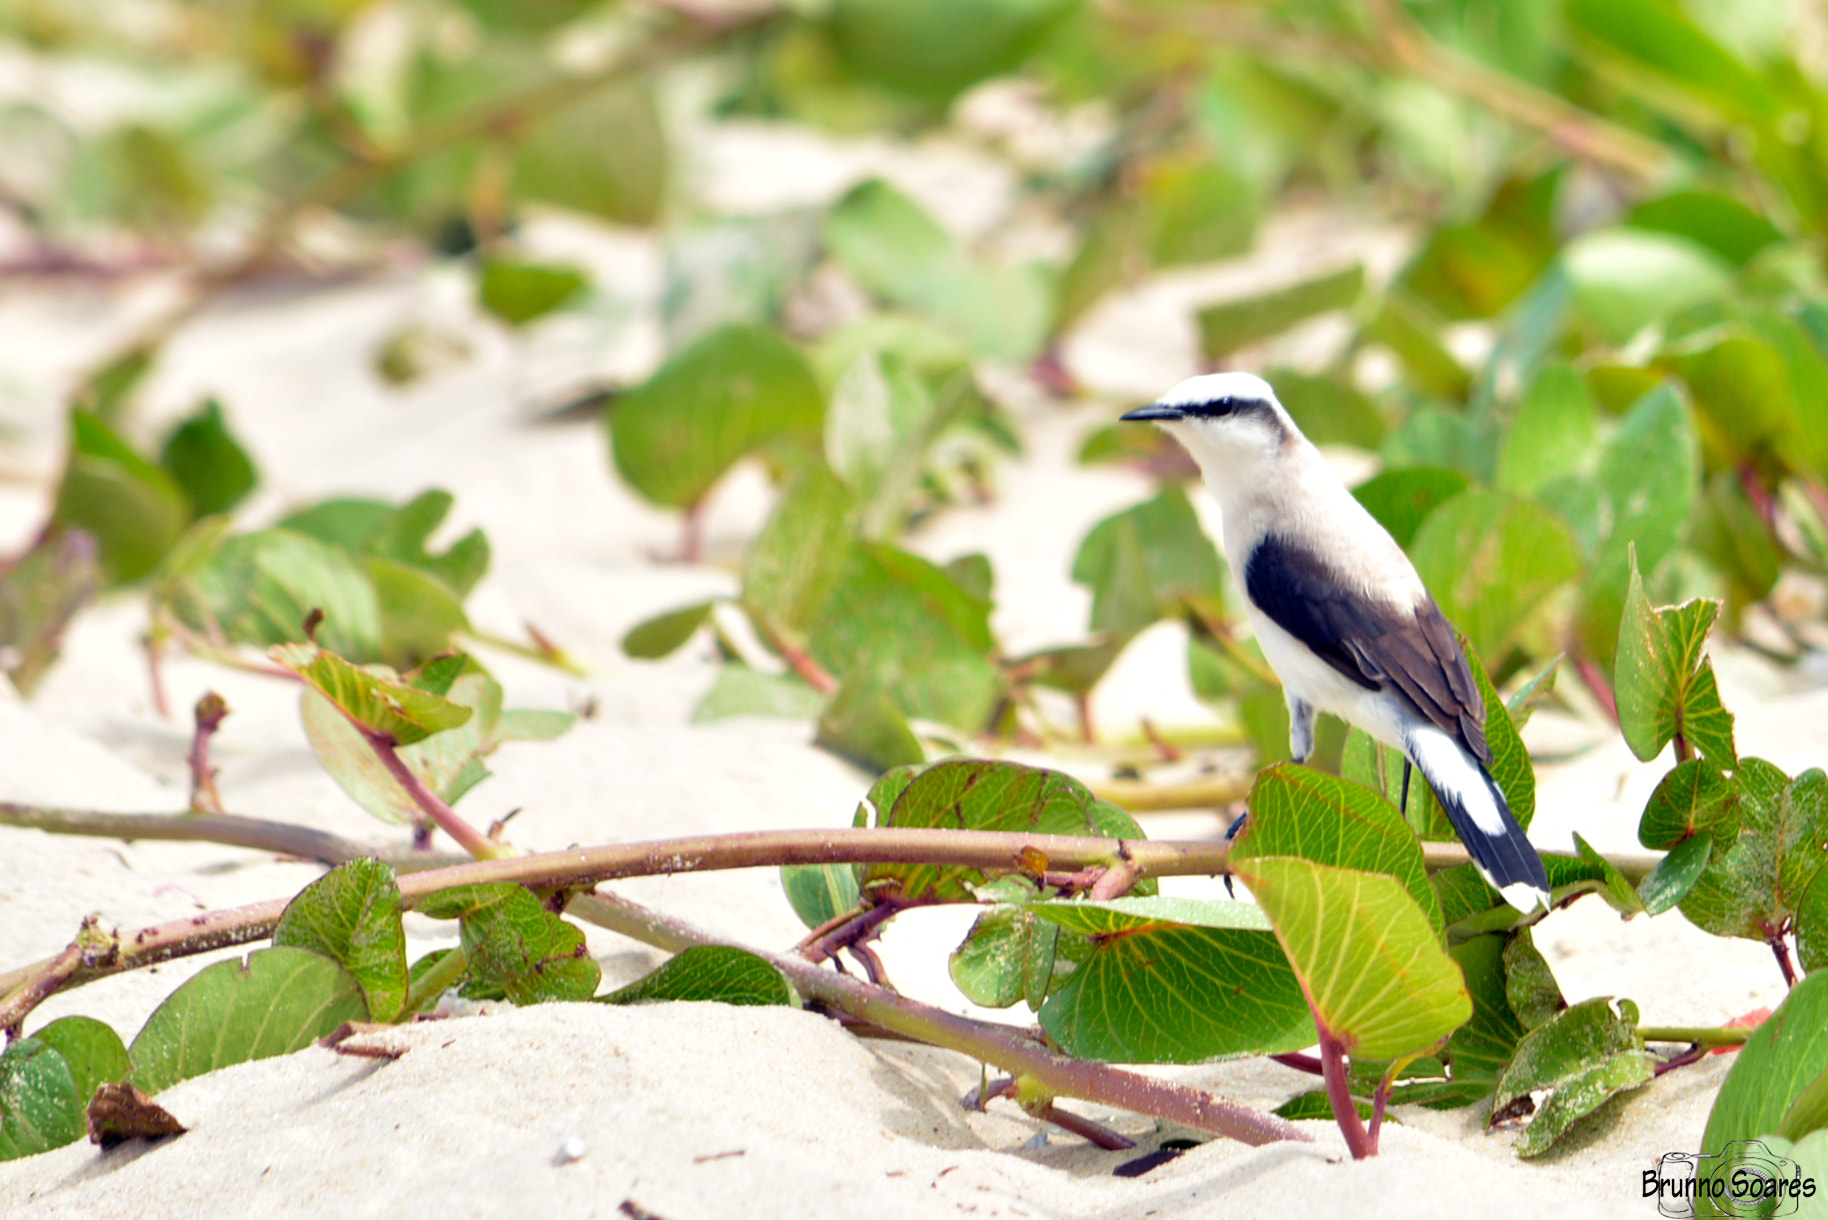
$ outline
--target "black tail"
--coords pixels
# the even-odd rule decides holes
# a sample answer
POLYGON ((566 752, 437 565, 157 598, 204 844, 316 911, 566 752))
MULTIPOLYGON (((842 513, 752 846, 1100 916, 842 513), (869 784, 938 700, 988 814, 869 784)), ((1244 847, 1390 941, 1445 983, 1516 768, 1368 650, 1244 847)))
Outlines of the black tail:
POLYGON ((1480 873, 1510 904, 1527 913, 1549 902, 1549 885, 1543 862, 1515 818, 1491 773, 1445 732, 1429 724, 1410 733, 1406 752, 1423 775, 1480 873))

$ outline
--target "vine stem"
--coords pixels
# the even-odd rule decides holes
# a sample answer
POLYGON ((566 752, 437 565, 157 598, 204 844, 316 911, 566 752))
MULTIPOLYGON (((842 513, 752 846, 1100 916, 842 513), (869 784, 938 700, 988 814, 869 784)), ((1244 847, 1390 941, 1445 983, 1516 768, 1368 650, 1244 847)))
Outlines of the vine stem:
POLYGON ((447 867, 470 859, 453 853, 416 851, 406 848, 382 847, 304 826, 223 813, 119 813, 67 809, 0 802, 0 824, 60 834, 126 840, 210 842, 323 862, 333 866, 360 857, 377 857, 402 872, 447 867))
POLYGON ((1637 1032, 1645 1042, 1674 1043, 1696 1043, 1708 1046, 1736 1046, 1745 1044, 1756 1029, 1743 1027, 1656 1027, 1640 1026, 1637 1032))
MULTIPOLYGON (((1228 842, 1136 840, 938 829, 849 829, 746 832, 614 845, 484 860, 409 873, 398 882, 409 905, 419 896, 466 883, 509 882, 537 889, 575 888, 626 877, 799 864, 924 863, 1016 872, 1037 851, 1054 867, 1107 868, 1126 858, 1139 877, 1229 874, 1228 842)), ((279 900, 205 913, 116 935, 108 953, 91 952, 60 987, 83 985, 98 978, 182 956, 247 943, 269 935, 286 902, 279 900)), ((191 840, 218 839, 241 846, 315 856, 333 863, 374 852, 317 831, 225 815, 66 815, 90 820, 78 833, 191 840), (133 830, 117 822, 105 830, 92 820, 106 817, 131 821, 133 830)), ((48 959, 0 975, 0 1029, 11 1019, 18 992, 51 967, 48 959)), ((1459 844, 1424 843, 1424 860, 1432 871, 1466 862, 1468 856, 1459 844)), ((1628 879, 1648 874, 1655 859, 1614 859, 1628 879)), ((7 812, 54 813, 0 803, 0 819, 33 825, 27 818, 6 818, 7 812)))
MULTIPOLYGON (((1018 1031, 949 1013, 793 958, 763 952, 759 955, 785 974, 799 993, 881 1028, 927 1043, 942 1046, 1032 1080, 1052 1093, 1115 1106, 1224 1135, 1254 1146, 1281 1140, 1306 1141, 1310 1138, 1286 1120, 1226 1101, 1200 1090, 1057 1054, 1018 1031)), ((691 947, 732 943, 612 894, 599 892, 575 897, 567 910, 581 919, 674 953, 691 947)))

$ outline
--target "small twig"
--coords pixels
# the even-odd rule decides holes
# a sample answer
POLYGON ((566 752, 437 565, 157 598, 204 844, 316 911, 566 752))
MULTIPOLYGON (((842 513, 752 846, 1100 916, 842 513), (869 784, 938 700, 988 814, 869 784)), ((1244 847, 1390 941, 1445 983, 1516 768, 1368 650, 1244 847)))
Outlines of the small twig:
POLYGON ((1709 1048, 1700 1043, 1695 1043, 1682 1052, 1669 1058, 1655 1061, 1652 1074, 1659 1077, 1670 1071, 1699 1062, 1709 1054, 1709 1048))
POLYGON ((1312 1075, 1323 1075, 1324 1069, 1320 1059, 1302 1052, 1277 1053, 1267 1057, 1273 1061, 1296 1070, 1312 1075))
POLYGON ((763 614, 750 610, 748 617, 763 640, 788 666, 794 673, 819 693, 829 695, 837 690, 840 682, 806 651, 793 643, 763 614))
POLYGON ((892 991, 897 990, 888 979, 886 969, 879 956, 872 947, 865 943, 859 942, 848 946, 848 951, 864 968, 866 974, 873 985, 892 991))
POLYGON ((907 904, 886 900, 864 909, 858 915, 841 923, 831 931, 809 943, 802 942, 801 956, 815 964, 825 961, 842 949, 854 949, 879 933, 883 925, 901 911, 907 909, 907 904))
POLYGON ((1128 858, 1120 856, 1118 862, 1105 869, 1092 886, 1088 897, 1095 901, 1108 901, 1122 896, 1130 892, 1140 878, 1136 868, 1128 858))
POLYGON ((222 813, 113 813, 40 807, 0 801, 0 824, 54 833, 125 840, 209 842, 313 860, 333 865, 364 856, 378 857, 401 871, 420 871, 464 862, 468 857, 442 853, 416 853, 394 846, 370 844, 307 827, 222 813))
POLYGON ((216 771, 210 764, 210 742, 230 710, 224 698, 216 691, 209 691, 199 699, 194 710, 195 731, 187 760, 191 778, 190 807, 194 813, 223 813, 222 802, 215 781, 216 771))
POLYGON ((1687 762, 1693 755, 1693 751, 1686 737, 1680 730, 1673 735, 1674 756, 1677 763, 1687 762))
POLYGON ((1160 759, 1165 762, 1179 762, 1186 756, 1180 747, 1161 734, 1151 719, 1146 716, 1142 718, 1140 727, 1144 736, 1155 748, 1160 759))
POLYGON ((1090 1119, 1066 1110, 1051 1101, 1042 1108, 1038 1116, 1073 1134, 1080 1136, 1100 1149, 1115 1151, 1135 1148, 1135 1142, 1128 1137, 1090 1119))

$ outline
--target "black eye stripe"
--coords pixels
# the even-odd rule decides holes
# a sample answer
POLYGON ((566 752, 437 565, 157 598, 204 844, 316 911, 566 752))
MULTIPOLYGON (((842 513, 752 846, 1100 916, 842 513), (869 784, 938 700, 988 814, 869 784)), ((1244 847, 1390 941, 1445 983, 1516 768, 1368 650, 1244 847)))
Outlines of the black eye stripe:
POLYGON ((1196 416, 1213 417, 1222 417, 1235 414, 1268 413, 1268 404, 1264 400, 1253 398, 1240 398, 1231 394, 1220 398, 1182 408, 1184 414, 1196 416))

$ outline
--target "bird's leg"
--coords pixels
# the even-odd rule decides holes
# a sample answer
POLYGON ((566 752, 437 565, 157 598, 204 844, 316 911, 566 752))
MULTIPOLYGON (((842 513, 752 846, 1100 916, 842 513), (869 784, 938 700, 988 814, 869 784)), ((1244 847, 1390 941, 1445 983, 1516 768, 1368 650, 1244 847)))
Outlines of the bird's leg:
POLYGON ((1403 768, 1399 809, 1407 817, 1407 808, 1409 787, 1412 767, 1411 761, 1405 756, 1403 763, 1403 768))
POLYGON ((1315 730, 1316 712, 1312 706, 1292 693, 1286 695, 1290 719, 1290 747, 1293 761, 1304 764, 1313 751, 1315 730))

